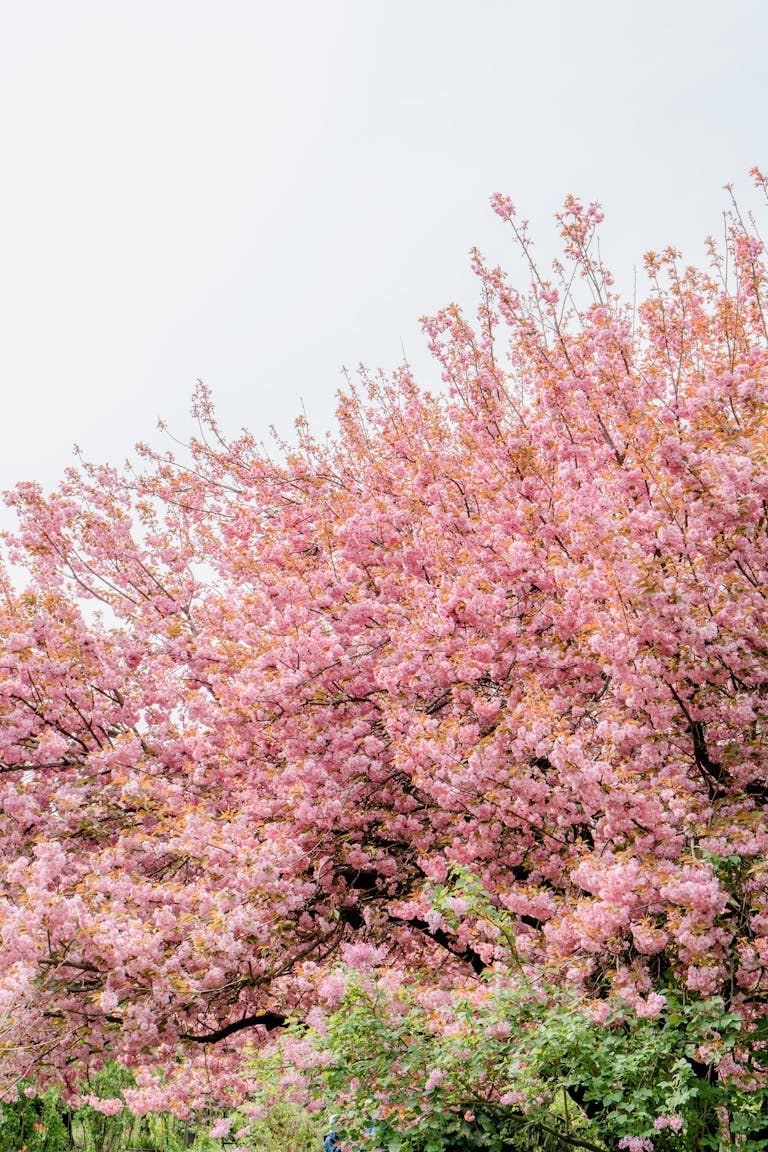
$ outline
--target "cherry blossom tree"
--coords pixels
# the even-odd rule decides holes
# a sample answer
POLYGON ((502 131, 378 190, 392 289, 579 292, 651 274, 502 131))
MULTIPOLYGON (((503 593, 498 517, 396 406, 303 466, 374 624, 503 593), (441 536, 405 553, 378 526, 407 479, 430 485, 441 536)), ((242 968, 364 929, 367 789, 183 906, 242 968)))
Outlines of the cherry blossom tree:
MULTIPOLYGON (((768 338, 765 258, 752 221, 731 207, 725 249, 711 245, 709 269, 681 268, 673 250, 646 257, 649 291, 636 308, 622 301, 595 250, 600 210, 569 198, 559 219, 564 253, 548 279, 530 260, 531 288, 523 293, 474 252, 481 302, 475 323, 453 305, 423 323, 446 386, 438 396, 420 390, 409 369, 351 384, 339 400, 337 432, 323 440, 299 422, 297 442, 270 456, 250 433, 226 439, 202 384, 194 397, 200 435, 174 456, 143 449, 138 470, 80 464, 51 495, 26 482, 7 497, 19 520, 6 542, 0 683, 0 930, 0 1063, 7 1092, 22 1078, 69 1087, 111 1058, 136 1069, 136 1087, 124 1093, 131 1109, 193 1108, 212 1094, 238 1101, 249 1089, 243 1051, 333 1003, 336 965, 398 973, 425 990, 475 985, 504 971, 565 989, 607 1020, 619 1003, 641 1020, 658 1018, 670 996, 717 997, 742 1024, 745 1048, 725 1060, 716 1043, 690 1058, 698 1076, 762 1080, 758 1029, 768 997, 766 698, 768 691, 768 338), (444 888, 458 871, 473 878, 497 917, 444 888)), ((501 195, 492 204, 530 257, 528 229, 501 195)))

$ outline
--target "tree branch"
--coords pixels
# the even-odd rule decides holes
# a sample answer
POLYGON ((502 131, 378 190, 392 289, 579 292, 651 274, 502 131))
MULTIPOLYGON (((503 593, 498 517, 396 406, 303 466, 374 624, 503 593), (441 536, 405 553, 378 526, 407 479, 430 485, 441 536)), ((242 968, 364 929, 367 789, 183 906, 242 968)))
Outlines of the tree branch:
POLYGON ((269 1011, 267 1012, 242 1018, 209 1033, 198 1035, 185 1033, 180 1035, 180 1039, 197 1043, 216 1043, 229 1036, 247 1028, 261 1025, 269 1032, 286 1026, 288 1018, 282 1014, 269 1011))
POLYGON ((480 975, 487 969, 488 965, 476 951, 467 945, 462 949, 455 947, 455 939, 443 929, 432 930, 426 921, 419 918, 414 918, 406 920, 391 916, 387 917, 395 924, 412 927, 426 935, 458 959, 468 963, 476 974, 480 975))

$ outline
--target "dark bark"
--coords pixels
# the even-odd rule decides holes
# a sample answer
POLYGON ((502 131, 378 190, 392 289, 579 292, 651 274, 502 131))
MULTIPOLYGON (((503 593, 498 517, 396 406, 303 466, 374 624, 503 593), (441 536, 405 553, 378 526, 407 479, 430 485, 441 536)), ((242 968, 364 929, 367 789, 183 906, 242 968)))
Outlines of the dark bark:
POLYGON ((198 1043, 216 1043, 223 1039, 244 1029, 260 1025, 269 1031, 285 1027, 288 1022, 288 1018, 282 1014, 269 1011, 263 1013, 242 1018, 211 1032, 199 1035, 191 1034, 181 1034, 180 1039, 198 1043))
POLYGON ((431 930, 426 921, 416 918, 402 920, 389 916, 390 920, 395 924, 413 927, 434 941, 458 959, 468 963, 476 975, 481 975, 486 969, 488 965, 476 951, 468 946, 462 948, 457 946, 455 938, 442 929, 431 930))

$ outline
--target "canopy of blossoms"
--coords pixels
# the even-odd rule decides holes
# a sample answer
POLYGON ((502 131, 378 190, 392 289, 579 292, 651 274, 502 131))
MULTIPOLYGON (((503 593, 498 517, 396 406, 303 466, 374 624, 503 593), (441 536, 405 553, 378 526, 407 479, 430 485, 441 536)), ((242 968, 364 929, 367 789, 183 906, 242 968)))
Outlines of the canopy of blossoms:
MULTIPOLYGON (((748 1026, 765 1014, 768 943, 766 715, 768 688, 768 306, 763 246, 734 208, 727 246, 706 271, 679 268, 673 251, 647 257, 650 290, 636 308, 621 301, 593 250, 600 210, 569 199, 561 216, 563 263, 523 294, 475 255, 482 300, 475 323, 451 306, 424 324, 446 386, 439 396, 422 392, 405 366, 390 378, 364 379, 341 396, 336 433, 322 441, 300 423, 297 443, 268 456, 253 435, 226 440, 202 385, 194 398, 201 433, 177 458, 144 450, 141 471, 81 464, 49 495, 27 482, 9 496, 19 524, 5 542, 8 569, 0 611, 0 1072, 5 1088, 26 1077, 70 1086, 109 1056, 138 1070, 129 1103, 139 1110, 246 1092, 241 1052, 327 1000, 335 962, 400 971, 427 988, 477 980, 510 954, 494 922, 457 896, 449 909, 434 892, 458 866, 514 924, 516 962, 529 978, 564 983, 598 1007, 620 999, 642 1018, 659 1014, 669 987, 723 995, 748 1026)), ((528 234, 506 198, 493 203, 528 253, 528 234)))

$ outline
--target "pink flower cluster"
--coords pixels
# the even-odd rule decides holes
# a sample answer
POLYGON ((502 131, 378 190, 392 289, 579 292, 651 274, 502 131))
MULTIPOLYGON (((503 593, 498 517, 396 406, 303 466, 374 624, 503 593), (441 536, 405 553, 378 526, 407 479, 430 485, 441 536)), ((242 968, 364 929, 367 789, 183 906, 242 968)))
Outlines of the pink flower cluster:
MULTIPOLYGON (((0 607, 0 1079, 10 1083, 34 1073, 74 1094, 83 1068, 118 1058, 137 1072, 129 1109, 201 1109, 209 1096, 242 1101, 250 1088, 245 1048, 269 1045, 291 1019, 317 1025, 343 1001, 345 964, 363 987, 412 988, 435 1034, 464 1027, 451 1007, 456 989, 471 1003, 489 987, 478 975, 515 969, 534 987, 559 979, 604 1023, 614 1010, 654 1018, 665 1010, 659 975, 689 996, 728 993, 746 1025, 761 1015, 768 968, 765 669, 768 629, 767 284, 762 249, 747 220, 731 218, 726 276, 678 268, 670 251, 646 259, 655 288, 636 308, 620 300, 598 255, 599 207, 569 198, 558 220, 565 263, 524 291, 472 254, 482 293, 477 323, 452 304, 424 323, 445 392, 421 391, 408 368, 350 386, 339 402, 337 430, 326 440, 300 422, 296 441, 271 460, 254 434, 227 439, 202 384, 193 399, 201 433, 181 460, 143 448, 137 471, 81 464, 50 494, 27 482, 7 497, 18 524, 5 538, 0 607), (589 285, 591 302, 579 304, 577 284, 589 285)), ((506 196, 492 203, 530 257, 528 230, 506 196)), ((296 1045, 296 1063, 312 1061, 310 1047, 296 1045)))

